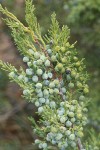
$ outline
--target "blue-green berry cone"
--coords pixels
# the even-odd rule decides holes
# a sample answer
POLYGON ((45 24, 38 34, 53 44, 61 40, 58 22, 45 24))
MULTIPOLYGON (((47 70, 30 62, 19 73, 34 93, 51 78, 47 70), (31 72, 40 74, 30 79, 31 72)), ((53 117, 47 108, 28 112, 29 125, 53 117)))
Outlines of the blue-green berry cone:
POLYGON ((41 76, 43 73, 42 69, 37 69, 37 75, 41 76))
POLYGON ((42 88, 42 84, 41 83, 37 83, 36 86, 36 88, 41 89, 42 88))
POLYGON ((33 76, 32 79, 33 82, 38 82, 38 76, 33 76))
POLYGON ((50 66, 50 61, 48 60, 45 61, 45 66, 48 67, 50 66))
POLYGON ((26 74, 28 75, 32 75, 33 74, 33 70, 31 69, 26 69, 26 74))
POLYGON ((24 57, 23 60, 23 62, 29 62, 29 58, 28 57, 24 57))

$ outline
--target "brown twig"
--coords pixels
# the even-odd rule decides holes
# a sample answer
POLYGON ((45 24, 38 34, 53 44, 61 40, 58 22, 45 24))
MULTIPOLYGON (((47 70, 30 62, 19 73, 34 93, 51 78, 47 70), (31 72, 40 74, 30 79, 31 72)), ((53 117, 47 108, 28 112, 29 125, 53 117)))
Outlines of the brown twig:
POLYGON ((79 137, 77 141, 78 149, 81 150, 83 149, 83 146, 79 137))

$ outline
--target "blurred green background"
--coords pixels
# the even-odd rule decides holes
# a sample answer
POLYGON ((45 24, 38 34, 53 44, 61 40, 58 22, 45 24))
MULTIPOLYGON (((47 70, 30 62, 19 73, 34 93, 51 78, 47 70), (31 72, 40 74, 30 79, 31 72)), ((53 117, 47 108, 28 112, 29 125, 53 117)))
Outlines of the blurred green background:
MULTIPOLYGON (((89 121, 84 133, 85 133, 85 139, 84 137, 85 142, 93 140, 95 142, 91 143, 100 147, 100 88, 100 0, 33 0, 33 5, 34 3, 36 9, 35 13, 41 26, 41 28, 43 35, 46 33, 50 25, 50 16, 54 11, 57 15, 57 18, 59 22, 60 26, 67 24, 71 31, 71 35, 70 40, 71 43, 77 41, 76 46, 80 58, 83 57, 85 58, 85 62, 87 67, 87 71, 90 75, 89 85, 90 87, 90 95, 89 93, 90 100, 88 108, 89 109, 88 114, 89 121)), ((16 84, 8 82, 7 74, 0 69, 0 150, 29 150, 36 149, 32 143, 36 137, 32 132, 31 124, 28 120, 27 117, 31 115, 37 119, 38 119, 34 112, 36 108, 31 104, 27 104, 21 97, 21 92, 20 88, 16 84)), ((6 62, 10 62, 18 68, 20 65, 24 66, 15 45, 13 44, 13 40, 11 36, 10 31, 1 19, 2 15, 0 13, 0 59, 6 62)), ((3 6, 6 7, 18 17, 22 22, 26 24, 24 18, 24 13, 25 5, 24 0, 0 0, 3 6)))

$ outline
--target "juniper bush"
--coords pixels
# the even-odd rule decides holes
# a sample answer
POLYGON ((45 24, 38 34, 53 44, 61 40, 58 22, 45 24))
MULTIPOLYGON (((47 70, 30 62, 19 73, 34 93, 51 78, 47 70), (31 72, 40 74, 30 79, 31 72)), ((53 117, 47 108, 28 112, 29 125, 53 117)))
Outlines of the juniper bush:
POLYGON ((34 7, 32 4, 32 0, 26 0, 25 18, 28 25, 28 27, 24 26, 15 16, 6 9, 4 9, 0 4, 0 11, 7 16, 6 23, 12 31, 12 35, 18 48, 18 49, 23 57, 23 61, 27 66, 26 71, 22 67, 18 70, 13 66, 11 64, 0 61, 0 65, 2 69, 8 72, 10 80, 16 82, 23 90, 23 96, 26 100, 31 102, 35 104, 38 109, 37 113, 42 117, 39 121, 40 125, 33 119, 35 118, 30 118, 33 124, 34 129, 34 133, 39 137, 35 140, 35 144, 38 144, 39 148, 45 150, 53 149, 53 147, 61 150, 72 149, 77 149, 82 150, 78 141, 78 140, 82 138, 84 134, 82 129, 86 125, 87 121, 87 110, 86 106, 87 96, 89 89, 87 83, 88 76, 85 70, 85 67, 83 59, 81 60, 78 59, 78 55, 76 50, 74 47, 75 44, 71 44, 68 42, 70 34, 70 31, 66 25, 61 28, 59 26, 55 13, 52 14, 51 19, 51 25, 47 35, 43 38, 41 34, 41 29, 34 14, 34 7))

